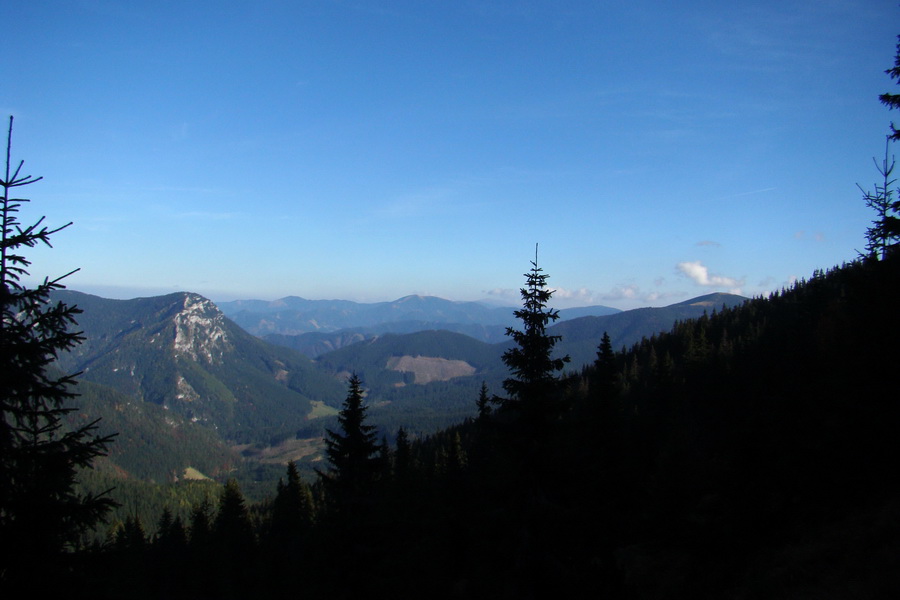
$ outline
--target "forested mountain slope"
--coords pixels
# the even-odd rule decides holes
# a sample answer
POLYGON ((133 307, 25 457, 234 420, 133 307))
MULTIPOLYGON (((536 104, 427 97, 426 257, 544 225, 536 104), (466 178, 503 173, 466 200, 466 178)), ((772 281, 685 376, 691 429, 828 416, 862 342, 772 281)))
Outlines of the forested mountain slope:
POLYGON ((705 314, 711 314, 725 307, 732 307, 742 304, 747 298, 733 294, 715 293, 702 296, 664 307, 652 307, 629 310, 606 316, 587 316, 557 323, 550 328, 551 334, 563 336, 557 348, 559 354, 569 354, 572 366, 578 368, 595 360, 598 343, 604 333, 609 334, 614 349, 629 347, 641 340, 670 330, 677 321, 698 318, 705 314))
POLYGON ((229 320, 208 300, 196 294, 184 293, 130 300, 110 300, 69 291, 59 291, 54 297, 84 310, 78 320, 86 341, 58 359, 60 368, 68 372, 82 371, 81 379, 105 385, 136 399, 161 406, 191 421, 215 430, 222 437, 233 442, 275 439, 291 436, 305 422, 313 401, 336 402, 340 397, 342 384, 320 372, 307 358, 289 349, 270 345, 248 334, 229 320))

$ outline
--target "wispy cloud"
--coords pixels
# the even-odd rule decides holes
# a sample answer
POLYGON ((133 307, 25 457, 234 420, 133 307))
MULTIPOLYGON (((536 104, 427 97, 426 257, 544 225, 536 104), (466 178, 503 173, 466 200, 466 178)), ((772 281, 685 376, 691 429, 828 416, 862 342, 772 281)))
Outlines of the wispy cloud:
POLYGON ((744 280, 710 273, 708 268, 699 261, 692 262, 681 262, 676 265, 676 271, 692 280, 698 285, 706 287, 720 287, 729 288, 732 293, 740 293, 740 289, 744 284, 744 280))
POLYGON ((729 199, 742 197, 759 194, 767 192, 776 190, 776 187, 768 187, 755 190, 746 191, 728 195, 721 198, 724 199, 729 199))
POLYGON ((702 247, 721 247, 721 243, 715 241, 709 240, 703 240, 705 241, 700 241, 696 243, 697 246, 702 247))

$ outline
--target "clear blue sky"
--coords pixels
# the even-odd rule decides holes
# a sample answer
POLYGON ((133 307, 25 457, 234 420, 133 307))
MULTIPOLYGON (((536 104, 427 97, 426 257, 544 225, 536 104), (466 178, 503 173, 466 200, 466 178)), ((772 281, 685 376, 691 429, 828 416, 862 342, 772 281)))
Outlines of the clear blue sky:
POLYGON ((45 180, 25 190, 32 201, 22 219, 46 215, 50 224, 75 223, 54 238, 54 249, 30 252, 34 276, 58 275, 80 267, 69 288, 122 298, 188 289, 218 300, 298 296, 376 301, 417 293, 462 300, 491 298, 515 304, 537 241, 540 263, 558 291, 552 305, 661 306, 717 290, 759 295, 855 257, 872 216, 855 184, 871 188, 877 178, 871 157, 882 155, 892 113, 878 102, 879 93, 900 91, 883 71, 893 65, 900 15, 896 0, 658 1, 239 1, 35 0, 5 4, 0 115, 15 115, 13 158, 25 160, 25 171, 45 180))

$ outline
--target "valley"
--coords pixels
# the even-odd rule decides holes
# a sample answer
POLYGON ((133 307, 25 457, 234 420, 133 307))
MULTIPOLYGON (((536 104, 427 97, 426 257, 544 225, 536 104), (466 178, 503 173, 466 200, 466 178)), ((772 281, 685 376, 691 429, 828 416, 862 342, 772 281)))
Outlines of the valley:
MULTIPOLYGON (((512 323, 512 310, 410 296, 391 303, 367 305, 337 301, 284 300, 271 303, 252 301, 224 303, 229 312, 246 323, 255 322, 255 336, 239 327, 216 304, 196 294, 184 293, 129 300, 110 300, 73 291, 59 291, 54 298, 82 308, 79 323, 87 340, 57 361, 61 371, 82 372, 79 405, 88 415, 101 417, 103 430, 120 434, 105 462, 121 476, 150 481, 175 481, 188 467, 221 479, 228 474, 251 472, 253 465, 282 465, 291 460, 311 464, 321 460, 325 430, 337 428, 336 417, 348 375, 356 372, 364 383, 370 420, 390 442, 401 426, 419 438, 475 416, 475 401, 482 383, 498 394, 508 373, 500 358, 510 341, 491 343, 457 331, 466 328, 504 328, 500 323, 512 323), (335 349, 307 356, 296 349, 296 340, 312 335, 328 335, 344 341, 335 349), (291 334, 302 320, 331 332, 291 334)), ((670 329, 675 322, 745 301, 740 296, 717 294, 666 307, 621 312, 601 306, 570 310, 548 331, 562 337, 556 352, 573 356, 569 368, 573 373, 594 360, 599 339, 607 330, 617 347, 635 344, 642 338, 670 329)))

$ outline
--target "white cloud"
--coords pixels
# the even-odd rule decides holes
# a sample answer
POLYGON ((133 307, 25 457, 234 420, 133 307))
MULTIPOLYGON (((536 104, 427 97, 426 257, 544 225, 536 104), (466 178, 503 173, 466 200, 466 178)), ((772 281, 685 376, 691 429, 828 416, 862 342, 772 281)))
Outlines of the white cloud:
POLYGON ((744 285, 744 281, 730 277, 713 274, 710 274, 708 268, 699 261, 692 262, 681 262, 676 265, 677 271, 691 279, 698 285, 708 287, 714 287, 729 288, 732 293, 740 293, 740 288, 744 285))
POLYGON ((715 241, 709 240, 702 240, 704 241, 697 242, 696 245, 702 247, 721 247, 721 243, 715 241))
POLYGON ((494 289, 483 291, 487 296, 503 300, 518 300, 520 297, 520 292, 518 289, 506 288, 494 288, 494 289))
POLYGON ((592 303, 595 301, 594 293, 586 288, 582 288, 573 290, 562 288, 552 288, 553 298, 557 299, 577 302, 592 303))
POLYGON ((635 284, 631 284, 623 286, 616 287, 606 294, 602 295, 602 299, 606 301, 627 300, 632 300, 638 298, 640 294, 640 288, 635 284))

